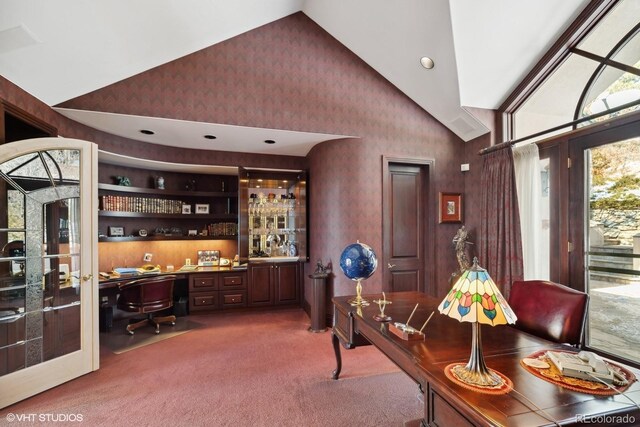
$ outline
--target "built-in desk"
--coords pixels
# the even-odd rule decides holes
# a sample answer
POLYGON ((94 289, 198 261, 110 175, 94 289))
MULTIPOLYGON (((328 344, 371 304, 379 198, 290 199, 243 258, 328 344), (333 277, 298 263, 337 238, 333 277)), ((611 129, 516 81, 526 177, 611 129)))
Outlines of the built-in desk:
POLYGON ((188 290, 189 312, 198 312, 243 307, 247 306, 247 278, 246 267, 215 267, 199 267, 193 271, 180 271, 153 273, 147 273, 135 276, 114 278, 99 280, 100 302, 105 298, 109 298, 109 305, 115 304, 115 298, 120 283, 137 279, 162 275, 175 275, 178 282, 185 279, 188 283, 188 290))
MULTIPOLYGON (((340 345, 347 349, 372 344, 385 354, 418 384, 424 395, 425 410, 423 424, 430 426, 497 426, 580 425, 586 422, 596 425, 640 425, 640 409, 629 400, 640 402, 640 386, 637 381, 625 391, 623 396, 597 396, 571 391, 537 378, 522 368, 518 362, 537 350, 569 348, 523 333, 510 326, 482 327, 482 342, 485 360, 489 368, 499 371, 513 381, 513 390, 503 395, 482 394, 464 388, 450 381, 444 374, 444 367, 455 362, 465 362, 469 359, 471 343, 471 326, 439 314, 436 309, 440 301, 417 292, 388 293, 385 297, 393 302, 384 311, 396 321, 406 322, 417 302, 419 306, 410 324, 419 328, 432 312, 436 312, 426 328, 425 341, 404 341, 388 331, 388 324, 378 322, 372 318, 379 310, 375 302, 366 307, 352 307, 347 301, 353 297, 333 297, 334 312, 333 343, 338 365, 333 376, 337 380, 342 367, 340 345)), ((364 295, 370 302, 382 295, 364 295)), ((626 367, 638 377, 640 373, 637 369, 626 367)))

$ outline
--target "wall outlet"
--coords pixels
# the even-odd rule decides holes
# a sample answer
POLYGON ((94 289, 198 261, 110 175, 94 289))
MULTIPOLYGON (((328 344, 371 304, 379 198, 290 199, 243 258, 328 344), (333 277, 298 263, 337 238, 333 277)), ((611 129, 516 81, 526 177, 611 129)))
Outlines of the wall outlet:
POLYGON ((464 164, 461 164, 461 171, 464 172, 469 171, 470 169, 470 167, 468 163, 464 164))

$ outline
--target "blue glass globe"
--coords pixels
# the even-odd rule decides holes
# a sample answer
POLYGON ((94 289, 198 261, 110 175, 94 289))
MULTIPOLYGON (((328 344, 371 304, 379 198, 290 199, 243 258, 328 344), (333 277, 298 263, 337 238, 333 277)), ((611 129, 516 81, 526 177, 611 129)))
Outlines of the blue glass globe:
POLYGON ((372 248, 367 245, 358 242, 348 245, 343 251, 340 257, 340 267, 345 275, 350 279, 355 281, 365 279, 371 276, 375 271, 377 267, 377 258, 375 253, 372 248))

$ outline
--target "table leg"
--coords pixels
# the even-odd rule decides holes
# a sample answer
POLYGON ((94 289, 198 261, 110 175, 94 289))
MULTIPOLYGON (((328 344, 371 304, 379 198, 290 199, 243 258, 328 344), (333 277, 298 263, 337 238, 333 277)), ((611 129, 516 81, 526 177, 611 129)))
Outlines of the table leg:
POLYGON ((332 332, 332 342, 335 354, 337 367, 332 373, 332 379, 337 380, 340 374, 342 366, 340 343, 338 336, 332 332))

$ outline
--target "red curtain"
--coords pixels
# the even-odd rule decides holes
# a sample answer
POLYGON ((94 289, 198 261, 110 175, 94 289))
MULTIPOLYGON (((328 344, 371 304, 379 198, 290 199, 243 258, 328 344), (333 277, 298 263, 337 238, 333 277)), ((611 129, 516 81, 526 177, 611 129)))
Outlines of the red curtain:
POLYGON ((512 153, 511 146, 484 154, 481 178, 481 214, 479 264, 486 269, 505 297, 508 299, 512 282, 516 280, 523 280, 523 263, 519 213, 512 153))

